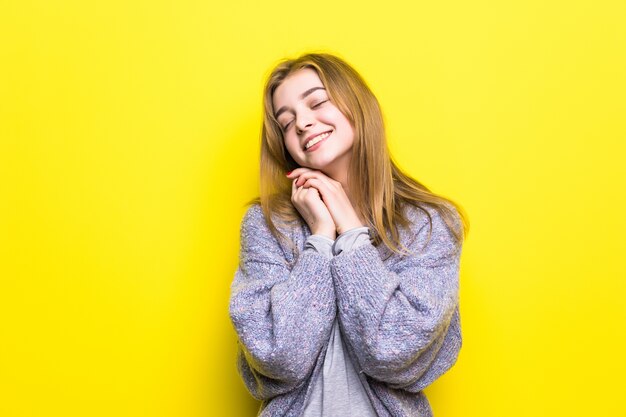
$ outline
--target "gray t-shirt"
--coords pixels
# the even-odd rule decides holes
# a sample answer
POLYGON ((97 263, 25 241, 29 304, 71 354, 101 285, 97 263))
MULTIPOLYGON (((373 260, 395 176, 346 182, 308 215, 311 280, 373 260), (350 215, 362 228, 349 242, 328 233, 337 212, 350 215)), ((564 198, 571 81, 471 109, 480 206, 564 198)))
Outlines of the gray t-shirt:
MULTIPOLYGON (((311 395, 304 407, 303 417, 346 417, 350 416, 369 417, 376 417, 377 415, 365 391, 344 344, 337 319, 335 319, 331 332, 328 348, 325 355, 322 370, 313 384, 311 395)), ((353 250, 369 241, 369 228, 365 226, 349 230, 341 234, 336 240, 320 235, 310 235, 305 242, 305 250, 315 250, 331 258, 345 251, 353 250)))

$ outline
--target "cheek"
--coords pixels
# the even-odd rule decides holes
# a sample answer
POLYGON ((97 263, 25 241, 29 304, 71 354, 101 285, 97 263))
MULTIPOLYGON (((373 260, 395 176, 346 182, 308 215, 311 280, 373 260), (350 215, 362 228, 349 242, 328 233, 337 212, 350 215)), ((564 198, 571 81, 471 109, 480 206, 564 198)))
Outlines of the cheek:
POLYGON ((339 124, 344 127, 350 127, 350 123, 346 116, 343 115, 339 109, 335 107, 329 113, 328 117, 331 118, 336 121, 337 124, 339 124))
POLYGON ((329 106, 321 113, 322 117, 333 120, 339 120, 342 116, 342 115, 338 108, 329 106))
POLYGON ((289 154, 293 156, 299 149, 299 143, 295 140, 292 138, 287 138, 284 142, 285 147, 289 154))

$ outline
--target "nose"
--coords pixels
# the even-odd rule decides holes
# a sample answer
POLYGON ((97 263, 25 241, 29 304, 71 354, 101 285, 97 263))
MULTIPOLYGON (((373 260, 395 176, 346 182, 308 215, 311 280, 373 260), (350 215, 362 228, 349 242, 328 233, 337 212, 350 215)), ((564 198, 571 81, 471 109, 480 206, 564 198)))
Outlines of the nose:
POLYGON ((303 112, 305 113, 298 114, 296 120, 296 128, 299 134, 303 132, 306 128, 310 128, 313 124, 313 118, 311 114, 307 112, 303 112))

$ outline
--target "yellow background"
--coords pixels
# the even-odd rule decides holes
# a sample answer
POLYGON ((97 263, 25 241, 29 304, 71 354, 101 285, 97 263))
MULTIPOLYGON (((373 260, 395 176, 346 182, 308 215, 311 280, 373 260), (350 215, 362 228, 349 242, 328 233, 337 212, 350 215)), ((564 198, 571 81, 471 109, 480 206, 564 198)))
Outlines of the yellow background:
POLYGON ((472 228, 464 248, 461 277, 461 310, 464 344, 457 365, 426 390, 436 417, 597 416, 626 415, 623 400, 626 344, 625 269, 626 200, 626 4, 622 1, 544 1, 347 2, 141 1, 6 1, 0 7, 0 410, 1 416, 253 416, 258 405, 246 391, 235 369, 236 338, 227 314, 230 285, 237 263, 239 232, 244 202, 257 194, 262 82, 277 60, 309 50, 333 51, 346 59, 364 76, 380 100, 388 125, 390 148, 402 167, 435 191, 461 202, 469 214, 472 228))

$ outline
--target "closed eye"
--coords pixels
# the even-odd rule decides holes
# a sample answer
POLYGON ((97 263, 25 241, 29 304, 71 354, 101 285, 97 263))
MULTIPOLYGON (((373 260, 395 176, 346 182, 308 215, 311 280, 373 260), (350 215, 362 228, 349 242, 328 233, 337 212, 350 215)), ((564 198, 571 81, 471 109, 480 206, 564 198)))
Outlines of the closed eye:
POLYGON ((316 108, 318 107, 322 104, 328 101, 329 100, 325 100, 321 102, 316 104, 313 106, 312 107, 312 108, 316 108))
MULTIPOLYGON (((312 108, 316 108, 320 107, 323 103, 327 102, 329 100, 324 100, 312 106, 312 108)), ((289 122, 284 126, 283 125, 282 129, 285 130, 290 126, 293 121, 293 120, 289 122)))

